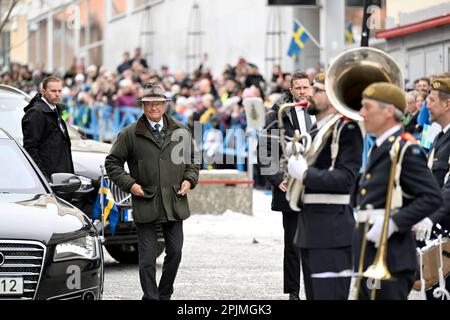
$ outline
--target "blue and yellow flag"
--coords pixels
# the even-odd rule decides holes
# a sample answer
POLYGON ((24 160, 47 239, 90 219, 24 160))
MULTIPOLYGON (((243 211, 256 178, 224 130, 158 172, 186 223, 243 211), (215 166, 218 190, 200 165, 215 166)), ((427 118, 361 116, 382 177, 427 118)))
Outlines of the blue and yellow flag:
POLYGON ((295 61, 298 61, 301 49, 303 49, 304 46, 306 41, 310 38, 304 27, 300 25, 301 24, 294 20, 294 24, 292 38, 290 46, 288 51, 288 55, 295 61))
MULTIPOLYGON (((109 186, 107 179, 103 179, 103 201, 104 207, 103 222, 103 226, 104 226, 109 217, 109 223, 112 234, 114 235, 117 224, 119 220, 119 212, 112 195, 109 186)), ((101 215, 101 198, 102 188, 100 188, 98 194, 95 206, 92 213, 92 219, 94 220, 98 219, 101 215)))
POLYGON ((352 22, 348 22, 345 29, 345 43, 348 44, 353 44, 355 42, 353 34, 353 26, 352 22))

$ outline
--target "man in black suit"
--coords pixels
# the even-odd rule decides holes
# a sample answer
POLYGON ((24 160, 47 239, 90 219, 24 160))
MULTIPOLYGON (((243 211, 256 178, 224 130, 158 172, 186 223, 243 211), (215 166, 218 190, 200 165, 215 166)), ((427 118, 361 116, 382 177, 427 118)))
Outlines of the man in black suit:
MULTIPOLYGON (((284 293, 289 294, 289 300, 298 300, 300 287, 300 258, 298 250, 294 243, 294 237, 297 225, 298 212, 292 210, 286 199, 286 187, 285 174, 279 165, 282 154, 279 141, 273 138, 274 133, 279 131, 278 118, 278 110, 282 104, 287 103, 298 102, 312 96, 312 90, 310 82, 307 75, 301 72, 293 73, 290 91, 283 94, 279 101, 274 105, 266 117, 266 124, 265 128, 267 133, 270 136, 266 141, 265 145, 267 157, 271 160, 270 164, 277 163, 277 173, 266 176, 272 187, 272 211, 281 211, 283 216, 284 238, 284 252, 283 269, 284 293), (271 140, 279 145, 277 156, 271 152, 271 140)), ((295 130, 299 130, 303 134, 308 132, 312 125, 314 120, 300 107, 293 107, 283 113, 283 122, 286 137, 293 137, 295 130)), ((267 163, 260 162, 263 174, 267 163)), ((263 145, 260 143, 259 148, 263 145)))
MULTIPOLYGON (((442 131, 436 138, 430 151, 428 161, 428 165, 442 190, 442 194, 444 201, 443 205, 433 213, 414 226, 417 241, 423 242, 432 238, 436 238, 436 235, 442 234, 448 237, 450 230, 450 184, 448 180, 450 173, 450 78, 441 78, 433 80, 431 92, 427 98, 427 107, 430 113, 430 120, 437 123, 442 127, 442 131), (441 228, 436 228, 438 223, 441 228)), ((435 287, 426 291, 427 299, 434 299, 433 294, 435 287)), ((450 292, 450 277, 446 278, 446 289, 450 292)), ((424 246, 420 242, 418 246, 424 246)))
POLYGON ((74 168, 71 151, 71 143, 66 123, 61 116, 66 107, 61 103, 62 80, 54 76, 50 76, 43 79, 41 92, 35 95, 28 105, 24 108, 25 113, 22 119, 23 145, 25 149, 30 155, 48 180, 50 181, 53 173, 74 173, 74 168))
POLYGON ((364 270, 373 263, 380 241, 385 212, 387 189, 392 161, 393 145, 400 144, 400 149, 395 178, 395 185, 392 196, 391 214, 388 224, 387 267, 394 279, 387 281, 373 281, 363 278, 361 282, 360 299, 366 299, 373 298, 372 292, 377 300, 406 300, 415 280, 415 276, 417 268, 416 247, 412 230, 413 226, 439 208, 442 202, 439 186, 427 166, 425 155, 411 134, 403 132, 401 122, 406 103, 403 91, 395 85, 384 82, 370 84, 363 92, 362 108, 360 114, 364 120, 366 131, 375 135, 377 140, 371 150, 365 172, 360 181, 357 199, 357 224, 354 247, 355 266, 358 270, 360 251, 366 223, 371 227, 366 237, 367 244, 363 261, 364 270))
POLYGON ((351 248, 354 225, 353 206, 351 199, 356 183, 362 159, 363 142, 361 130, 356 122, 345 118, 337 112, 327 97, 325 90, 325 74, 318 74, 315 79, 313 85, 313 97, 307 111, 316 117, 317 121, 310 134, 315 136, 313 145, 321 140, 322 149, 308 154, 308 161, 302 156, 291 156, 288 167, 290 175, 303 183, 304 189, 301 211, 299 215, 296 243, 300 248, 301 259, 306 295, 308 300, 347 300, 349 295, 351 278, 332 278, 322 279, 310 277, 313 273, 332 272, 338 272, 352 269, 352 252, 351 248), (311 159, 313 153, 317 157, 315 161, 311 159))

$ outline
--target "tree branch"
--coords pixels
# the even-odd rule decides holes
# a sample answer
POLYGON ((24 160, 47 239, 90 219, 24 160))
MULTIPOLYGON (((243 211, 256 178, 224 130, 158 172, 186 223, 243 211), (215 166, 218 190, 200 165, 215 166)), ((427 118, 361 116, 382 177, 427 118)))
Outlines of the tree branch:
POLYGON ((13 0, 13 3, 11 5, 5 18, 4 21, 1 22, 0 29, 0 34, 1 34, 6 24, 9 20, 11 14, 13 10, 20 0, 13 0))

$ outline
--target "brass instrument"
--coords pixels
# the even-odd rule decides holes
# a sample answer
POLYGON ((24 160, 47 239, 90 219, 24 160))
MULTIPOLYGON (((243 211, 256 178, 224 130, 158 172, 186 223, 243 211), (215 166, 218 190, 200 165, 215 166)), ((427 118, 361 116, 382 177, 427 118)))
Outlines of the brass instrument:
POLYGON ((348 118, 358 121, 362 120, 359 111, 361 107, 362 92, 371 84, 375 82, 389 82, 395 84, 403 89, 404 83, 402 73, 400 68, 390 55, 378 49, 367 47, 361 47, 348 50, 339 55, 332 63, 327 71, 325 83, 327 96, 334 107, 343 115, 348 118))
MULTIPOLYGON (((296 156, 301 155, 303 156, 309 165, 313 165, 328 138, 332 133, 335 123, 342 118, 342 114, 336 114, 317 134, 314 141, 308 133, 300 135, 300 131, 296 130, 292 139, 293 149, 292 155, 296 156)), ((278 111, 278 119, 280 131, 280 142, 283 155, 281 168, 282 167, 285 173, 287 183, 286 198, 292 210, 296 211, 300 211, 298 204, 303 191, 303 182, 290 176, 287 172, 287 164, 289 160, 289 156, 286 151, 285 132, 282 116, 285 109, 300 106, 305 107, 304 102, 299 102, 297 103, 293 103, 283 104, 278 111)))
MULTIPOLYGON (((391 56, 380 50, 368 47, 362 47, 345 51, 334 60, 328 69, 325 82, 326 90, 329 100, 338 111, 343 115, 351 119, 358 121, 362 120, 359 111, 361 107, 362 92, 371 84, 375 82, 390 82, 404 89, 404 81, 401 69, 391 56)), ((356 294, 358 299, 362 276, 373 279, 380 280, 390 279, 391 276, 387 267, 387 234, 389 223, 392 196, 396 165, 399 153, 400 145, 394 145, 394 151, 392 163, 391 172, 386 201, 385 221, 384 221, 380 244, 373 265, 370 266, 366 272, 363 272, 366 247, 366 235, 368 231, 368 222, 366 225, 362 241, 358 271, 359 275, 356 284, 356 294)), ((373 290, 371 298, 375 299, 375 290, 373 290)))
MULTIPOLYGON (((384 221, 381 236, 380 245, 377 251, 373 264, 364 272, 363 276, 369 278, 377 280, 390 280, 392 277, 387 267, 387 259, 388 231, 391 209, 392 198, 394 187, 397 164, 400 152, 400 144, 399 140, 396 140, 393 145, 393 154, 391 155, 392 159, 387 192, 386 199, 384 221)), ((376 288, 372 288, 371 300, 375 300, 376 288)))
MULTIPOLYGON (((305 107, 305 101, 295 103, 288 103, 281 105, 278 111, 278 120, 280 132, 280 142, 283 155, 281 165, 281 167, 285 174, 287 183, 286 199, 289 203, 292 210, 299 211, 298 204, 301 195, 302 187, 302 183, 287 174, 287 166, 289 159, 286 149, 286 141, 284 124, 282 117, 285 110, 293 107, 300 106, 305 107)), ((301 135, 299 131, 296 129, 292 141, 293 147, 293 155, 297 156, 301 154, 304 155, 310 148, 312 140, 310 134, 305 134, 301 135)))

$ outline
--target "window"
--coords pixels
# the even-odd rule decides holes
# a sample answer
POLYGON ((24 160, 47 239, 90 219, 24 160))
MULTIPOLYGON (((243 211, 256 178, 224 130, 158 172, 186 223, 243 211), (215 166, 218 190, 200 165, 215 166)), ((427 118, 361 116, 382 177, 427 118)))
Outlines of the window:
POLYGON ((88 18, 89 24, 89 43, 91 44, 96 43, 103 40, 103 36, 105 21, 105 0, 89 0, 89 9, 88 13, 89 19, 88 18))
POLYGON ((48 40, 47 31, 48 27, 47 26, 47 20, 43 20, 38 23, 39 27, 38 28, 38 53, 37 64, 45 66, 47 61, 47 38, 48 40))
POLYGON ((36 43, 37 41, 37 32, 32 30, 29 30, 29 36, 28 55, 28 60, 30 63, 32 68, 33 67, 37 65, 36 43))
POLYGON ((3 163, 0 167, 0 193, 38 194, 45 194, 47 193, 45 189, 34 170, 17 145, 12 140, 4 140, 0 142, 0 163, 3 163))
POLYGON ((134 9, 137 9, 144 6, 144 4, 148 1, 144 0, 134 0, 134 9))
POLYGON ((134 0, 133 7, 133 9, 138 9, 144 6, 148 1, 149 0, 134 0))
POLYGON ((96 47, 89 49, 89 62, 90 64, 94 64, 98 66, 102 64, 102 58, 103 50, 102 46, 96 46, 96 47))
POLYGON ((21 125, 21 121, 25 113, 23 109, 27 106, 28 102, 22 97, 23 96, 6 94, 2 90, 2 95, 0 98, 0 128, 4 129, 16 139, 22 142, 23 136, 21 125))
POLYGON ((128 0, 111 0, 111 18, 124 14, 127 12, 127 8, 128 0))
POLYGON ((88 22, 89 24, 88 17, 88 0, 82 0, 80 3, 80 45, 81 47, 85 46, 89 44, 88 39, 88 22))
POLYGON ((53 17, 53 42, 54 40, 53 46, 54 50, 53 51, 54 67, 60 67, 64 66, 64 60, 63 53, 64 41, 65 21, 65 16, 64 12, 57 12, 53 17))

